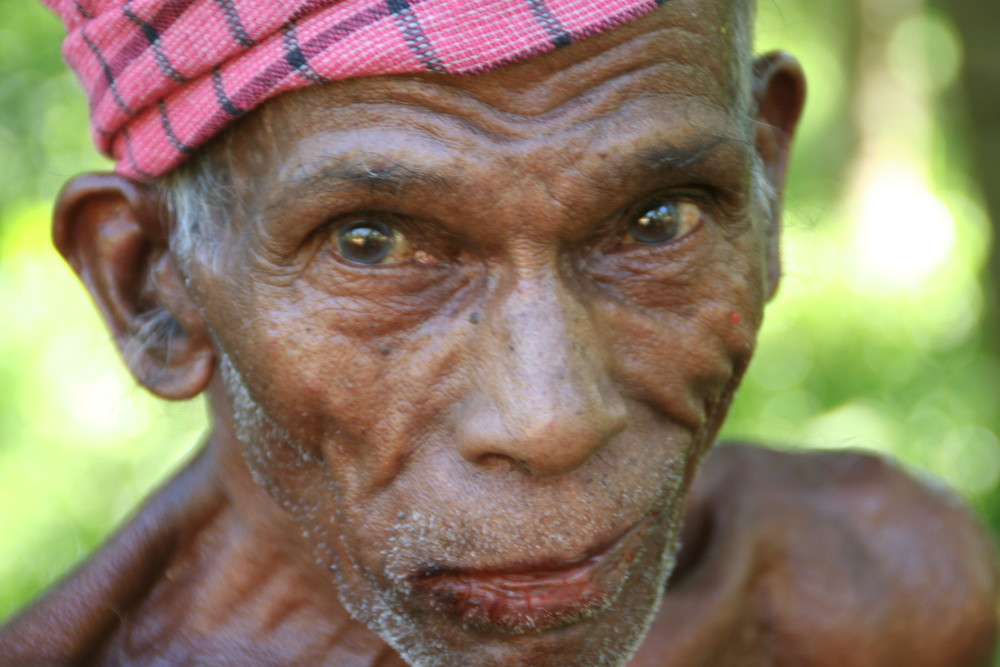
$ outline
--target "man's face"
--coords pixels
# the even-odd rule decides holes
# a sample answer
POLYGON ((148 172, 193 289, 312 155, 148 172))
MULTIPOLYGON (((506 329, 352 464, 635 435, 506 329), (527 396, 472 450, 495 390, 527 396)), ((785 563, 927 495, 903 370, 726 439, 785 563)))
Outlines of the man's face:
POLYGON ((767 289, 765 204, 755 192, 753 129, 737 92, 730 2, 675 0, 641 22, 480 78, 388 77, 313 87, 272 101, 242 125, 231 156, 242 213, 215 238, 214 260, 192 268, 192 286, 217 342, 239 434, 255 477, 285 508, 339 586, 344 604, 417 664, 611 664, 624 659, 641 638, 653 614, 676 550, 683 496, 751 353, 767 289))

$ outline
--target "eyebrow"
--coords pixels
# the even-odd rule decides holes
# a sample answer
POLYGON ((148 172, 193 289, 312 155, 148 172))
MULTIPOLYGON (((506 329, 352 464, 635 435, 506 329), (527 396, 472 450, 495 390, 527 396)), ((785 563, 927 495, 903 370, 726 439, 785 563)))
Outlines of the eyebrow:
POLYGON ((317 170, 311 170, 290 182, 285 195, 268 204, 265 210, 269 213, 281 207, 291 199, 314 195, 330 194, 360 189, 375 193, 387 193, 399 196, 406 187, 414 185, 431 185, 441 188, 448 187, 448 180, 440 175, 401 164, 376 153, 366 153, 366 157, 371 157, 373 162, 378 161, 381 166, 375 167, 369 166, 362 161, 345 160, 327 164, 317 170))
POLYGON ((656 174, 667 174, 683 170, 703 163, 720 152, 721 148, 727 145, 745 143, 731 137, 719 136, 711 136, 694 146, 685 147, 672 145, 651 148, 639 154, 637 162, 638 169, 656 174))

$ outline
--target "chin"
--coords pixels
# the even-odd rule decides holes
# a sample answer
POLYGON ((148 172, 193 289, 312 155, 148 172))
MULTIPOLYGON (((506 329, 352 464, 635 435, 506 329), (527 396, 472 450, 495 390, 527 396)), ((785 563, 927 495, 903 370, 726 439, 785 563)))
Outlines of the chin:
POLYGON ((400 581, 399 577, 355 577, 349 564, 339 564, 335 569, 342 601, 351 614, 376 632, 414 667, 484 667, 522 665, 533 667, 607 667, 624 665, 640 646, 655 616, 679 546, 681 503, 671 503, 672 507, 637 525, 604 553, 595 567, 585 563, 558 572, 504 574, 502 578, 524 586, 503 586, 496 575, 453 575, 434 572, 400 581), (569 583, 559 586, 553 577, 569 576, 569 583), (455 580, 472 577, 478 586, 455 580), (395 585, 378 585, 378 581, 395 580, 395 585))

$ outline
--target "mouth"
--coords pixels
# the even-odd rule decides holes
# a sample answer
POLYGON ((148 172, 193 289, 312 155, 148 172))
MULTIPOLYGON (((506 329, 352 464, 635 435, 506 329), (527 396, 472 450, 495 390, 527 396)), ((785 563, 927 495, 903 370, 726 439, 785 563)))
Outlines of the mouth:
POLYGON ((494 569, 438 569, 417 575, 413 581, 418 596, 429 601, 434 609, 454 618, 468 628, 490 633, 524 634, 562 627, 593 617, 610 606, 618 596, 627 581, 631 564, 639 558, 645 538, 652 525, 652 517, 646 517, 613 538, 588 551, 583 557, 570 561, 512 562, 494 569))

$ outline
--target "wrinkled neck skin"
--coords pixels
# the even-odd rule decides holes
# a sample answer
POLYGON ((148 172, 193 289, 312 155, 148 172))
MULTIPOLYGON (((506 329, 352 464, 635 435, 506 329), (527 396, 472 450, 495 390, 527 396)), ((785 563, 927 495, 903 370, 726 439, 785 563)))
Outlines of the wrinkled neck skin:
MULTIPOLYGON (((206 445, 214 473, 226 503, 231 523, 225 530, 230 533, 234 530, 243 536, 232 550, 215 556, 219 570, 233 575, 233 580, 222 584, 219 588, 247 591, 245 603, 251 610, 249 616, 270 619, 253 627, 252 642, 270 647, 262 652, 285 664, 315 664, 399 666, 407 664, 367 626, 351 617, 343 605, 325 565, 317 560, 308 541, 281 506, 254 477, 246 461, 245 445, 238 438, 228 398, 221 382, 216 380, 208 392, 215 426, 206 445), (287 637, 302 635, 301 646, 289 642, 287 637)), ((239 634, 245 634, 240 613, 229 606, 232 601, 221 595, 209 601, 218 600, 217 612, 207 611, 206 616, 232 619, 239 634)))

